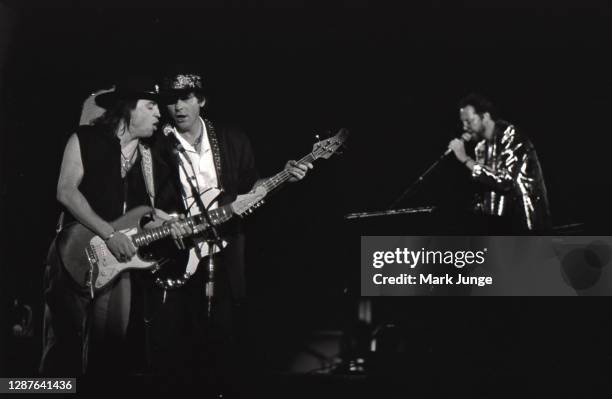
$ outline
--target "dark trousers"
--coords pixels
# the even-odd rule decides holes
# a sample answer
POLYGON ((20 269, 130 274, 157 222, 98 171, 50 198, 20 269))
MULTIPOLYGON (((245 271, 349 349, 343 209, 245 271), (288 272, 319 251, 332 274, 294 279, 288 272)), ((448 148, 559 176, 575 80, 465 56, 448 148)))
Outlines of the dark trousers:
POLYGON ((127 341, 127 331, 130 312, 130 304, 131 290, 130 273, 124 273, 110 286, 92 299, 87 291, 77 286, 63 267, 52 244, 47 261, 44 278, 44 289, 43 351, 39 370, 41 374, 52 376, 91 374, 125 374, 131 366, 131 347, 127 341))
POLYGON ((230 247, 215 256, 216 267, 215 280, 215 294, 210 318, 207 313, 207 299, 205 295, 205 287, 208 258, 203 259, 199 264, 196 272, 183 287, 166 291, 165 300, 163 290, 154 285, 152 276, 145 276, 139 281, 144 294, 142 306, 146 345, 145 352, 145 372, 160 375, 177 375, 211 379, 222 383, 232 380, 242 373, 241 367, 245 364, 244 355, 244 338, 246 334, 246 315, 244 295, 237 295, 230 282, 231 269, 236 258, 230 247))

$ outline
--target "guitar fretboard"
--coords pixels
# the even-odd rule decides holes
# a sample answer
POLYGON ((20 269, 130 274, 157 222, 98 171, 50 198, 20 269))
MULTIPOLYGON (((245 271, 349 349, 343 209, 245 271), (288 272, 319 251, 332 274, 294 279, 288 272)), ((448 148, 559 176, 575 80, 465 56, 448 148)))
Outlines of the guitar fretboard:
MULTIPOLYGON (((137 247, 149 245, 153 242, 169 236, 171 233, 171 229, 170 225, 165 224, 158 227, 142 230, 144 231, 132 235, 132 242, 137 247)), ((215 226, 228 220, 234 215, 230 205, 225 205, 223 206, 209 211, 210 219, 215 226)), ((194 232, 200 231, 208 225, 205 218, 201 215, 196 215, 186 218, 185 222, 194 232)))
MULTIPOLYGON (((264 181, 263 185, 269 193, 273 191, 281 186, 289 180, 293 176, 285 170, 280 172, 269 178, 264 181)), ((311 153, 305 156, 301 159, 296 162, 300 163, 310 163, 314 162, 317 158, 317 154, 319 150, 316 150, 311 153)))

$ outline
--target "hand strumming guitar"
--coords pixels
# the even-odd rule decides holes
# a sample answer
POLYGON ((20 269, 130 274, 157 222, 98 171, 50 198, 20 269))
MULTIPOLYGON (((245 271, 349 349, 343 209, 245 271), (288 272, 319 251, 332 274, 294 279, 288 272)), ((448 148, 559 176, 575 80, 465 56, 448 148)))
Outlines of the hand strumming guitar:
POLYGON ((121 262, 126 262, 130 260, 136 253, 136 249, 129 238, 124 234, 117 231, 113 231, 109 236, 104 239, 107 246, 115 258, 121 262))

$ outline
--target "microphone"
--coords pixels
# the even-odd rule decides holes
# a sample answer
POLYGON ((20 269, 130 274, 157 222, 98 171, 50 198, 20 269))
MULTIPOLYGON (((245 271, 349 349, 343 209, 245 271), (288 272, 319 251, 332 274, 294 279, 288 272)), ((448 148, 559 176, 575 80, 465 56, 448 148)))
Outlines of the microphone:
MULTIPOLYGON (((167 137, 169 138, 172 143, 172 144, 177 151, 185 155, 186 151, 183 145, 179 142, 174 133, 172 127, 169 126, 171 125, 166 125, 163 129, 163 134, 167 137)), ((186 156, 187 160, 188 159, 190 158, 186 156)))
MULTIPOLYGON (((191 159, 187 153, 184 147, 179 141, 174 133, 173 129, 170 125, 166 125, 163 129, 163 134, 168 137, 175 149, 175 155, 178 152, 182 154, 192 168, 193 170, 193 164, 191 159)), ((179 164, 183 164, 180 156, 177 156, 179 164)), ((188 175, 185 170, 186 177, 188 175)))
MULTIPOLYGON (((459 139, 466 143, 471 141, 473 137, 470 133, 464 132, 459 139)), ((448 149, 444 152, 443 157, 447 156, 447 155, 451 154, 452 150, 450 148, 446 148, 448 149)))

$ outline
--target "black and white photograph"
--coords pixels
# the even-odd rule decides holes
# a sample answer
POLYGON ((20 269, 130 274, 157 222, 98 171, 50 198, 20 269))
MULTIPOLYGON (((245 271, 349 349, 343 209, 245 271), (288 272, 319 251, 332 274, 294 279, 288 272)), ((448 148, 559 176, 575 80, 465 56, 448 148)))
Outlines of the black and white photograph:
POLYGON ((347 398, 612 398, 612 212, 608 166, 612 144, 612 3, 600 0, 419 0, 410 2, 275 0, 1 0, 0 5, 0 394, 13 398, 49 393, 56 397, 347 398))

